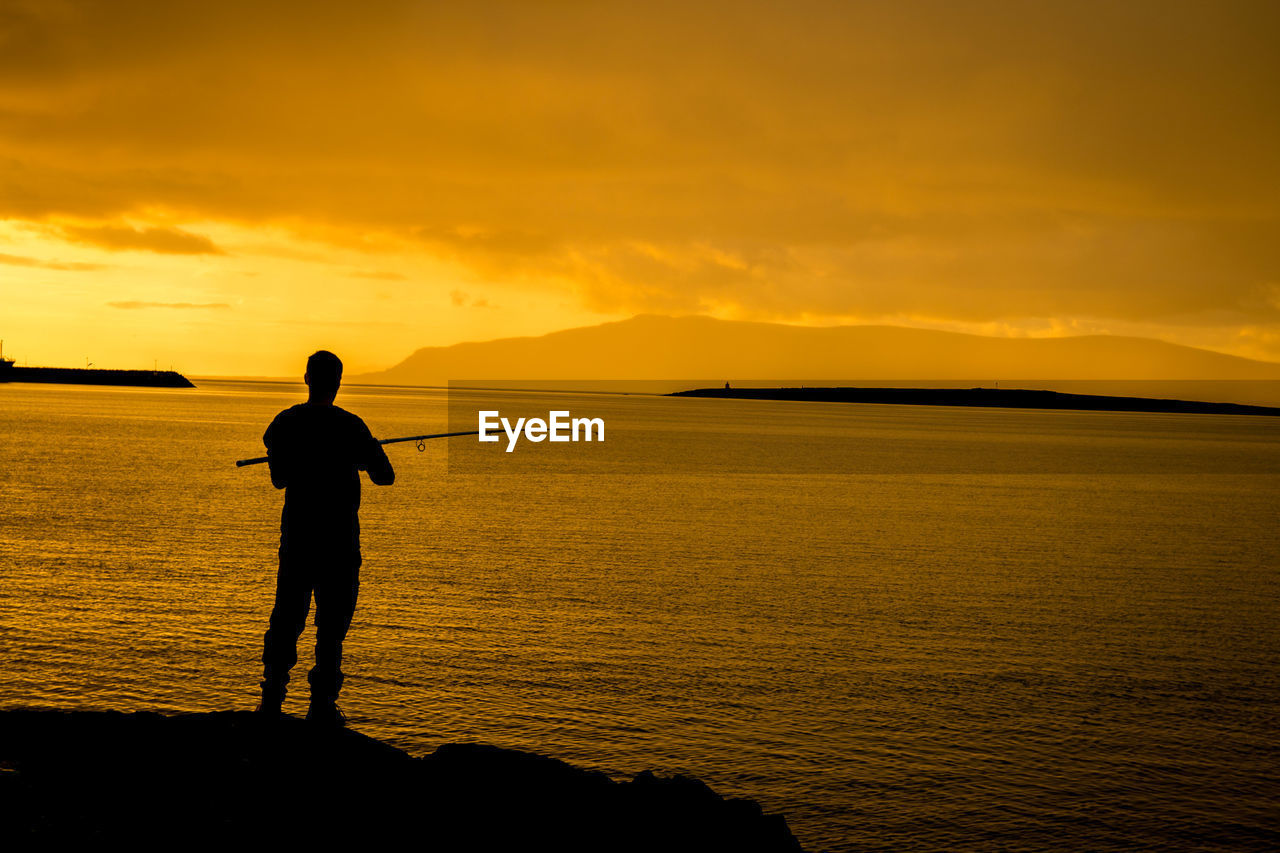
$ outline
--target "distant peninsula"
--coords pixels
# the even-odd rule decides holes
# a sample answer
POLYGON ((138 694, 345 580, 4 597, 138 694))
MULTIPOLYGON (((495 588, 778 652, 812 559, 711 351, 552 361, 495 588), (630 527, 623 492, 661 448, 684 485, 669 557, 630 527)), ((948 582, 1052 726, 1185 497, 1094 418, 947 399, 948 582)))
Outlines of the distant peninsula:
POLYGON ((0 382, 76 384, 178 388, 195 388, 194 384, 181 374, 174 371, 39 367, 21 367, 6 359, 0 359, 0 382))
POLYGON ((726 388, 706 388, 675 392, 667 396, 820 402, 836 402, 902 405, 911 405, 1161 413, 1253 415, 1279 416, 1280 408, 1237 404, 1134 397, 1073 394, 1042 390, 982 388, 959 389, 909 388, 825 387, 726 388))
POLYGON ((445 744, 421 759, 349 729, 328 730, 292 717, 268 719, 250 712, 177 714, 41 710, 0 710, 0 798, 5 816, 4 839, 16 849, 56 849, 114 841, 127 847, 203 848, 218 845, 304 849, 554 850, 559 851, 802 851, 781 815, 765 815, 753 801, 723 798, 690 776, 660 777, 646 771, 623 783, 548 757, 481 744, 445 744))

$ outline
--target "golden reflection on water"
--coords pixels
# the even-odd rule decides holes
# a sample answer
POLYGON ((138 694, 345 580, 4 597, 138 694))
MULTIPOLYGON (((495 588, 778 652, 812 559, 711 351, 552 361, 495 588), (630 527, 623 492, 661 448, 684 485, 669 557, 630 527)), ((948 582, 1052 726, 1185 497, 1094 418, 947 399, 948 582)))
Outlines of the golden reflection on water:
MULTIPOLYGON (((343 705, 355 727, 421 754, 444 741, 480 740, 541 752, 622 776, 646 769, 697 774, 723 794, 749 796, 786 815, 800 840, 812 849, 1040 845, 1068 836, 1089 849, 1261 836, 1276 794, 1273 767, 1280 641, 1276 640, 1279 483, 1275 474, 1163 472, 1149 463, 1122 473, 973 473, 771 474, 756 472, 504 476, 448 469, 444 444, 396 449, 397 486, 365 490, 363 589, 347 651, 343 705)), ((196 392, 13 385, 0 389, 0 561, 0 685, 5 705, 196 710, 252 707, 274 576, 280 498, 257 469, 235 470, 232 460, 259 454, 261 431, 274 413, 299 399, 292 385, 208 383, 196 392)), ((445 428, 442 391, 349 389, 338 399, 384 436, 445 428)), ((1177 439, 1274 472, 1276 424, 1204 421, 1177 439)), ((831 419, 792 408, 784 419, 710 423, 705 406, 695 415, 662 413, 677 428, 747 444, 772 421, 799 440, 831 419)), ((929 427, 930 412, 882 407, 873 423, 882 442, 929 427)), ((990 429, 1029 436, 1048 414, 1007 412, 990 429)), ((1131 417, 1096 413, 1119 442, 1136 428, 1131 417)))

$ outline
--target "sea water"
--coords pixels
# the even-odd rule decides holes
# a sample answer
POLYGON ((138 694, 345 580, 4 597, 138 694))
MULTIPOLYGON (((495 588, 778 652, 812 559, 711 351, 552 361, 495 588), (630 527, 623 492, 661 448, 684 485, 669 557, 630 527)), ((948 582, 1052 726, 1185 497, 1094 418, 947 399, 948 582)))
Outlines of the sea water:
MULTIPOLYGON (((346 649, 343 706, 352 727, 421 755, 448 741, 480 741, 543 753, 623 778, 645 769, 698 776, 723 795, 746 796, 785 816, 808 850, 1274 848, 1277 835, 1280 617, 1280 419, 631 398, 588 397, 585 412, 604 414, 611 438, 635 416, 646 422, 651 466, 591 474, 532 469, 508 476, 468 470, 446 440, 387 448, 399 475, 393 488, 364 487, 361 599, 346 649), (875 464, 826 472, 799 464, 827 452, 843 441, 875 464), (708 458, 734 461, 711 469, 670 463, 676 437, 708 458), (1008 466, 1011 448, 1037 448, 1031 465, 1008 466)), ((255 706, 261 641, 272 599, 281 498, 261 465, 237 470, 233 460, 262 454, 261 433, 275 413, 303 398, 300 385, 205 381, 195 390, 0 385, 0 705, 203 711, 255 706)), ((445 431, 448 417, 443 389, 345 388, 338 399, 382 437, 445 431)), ((310 628, 286 711, 303 712, 310 628)))

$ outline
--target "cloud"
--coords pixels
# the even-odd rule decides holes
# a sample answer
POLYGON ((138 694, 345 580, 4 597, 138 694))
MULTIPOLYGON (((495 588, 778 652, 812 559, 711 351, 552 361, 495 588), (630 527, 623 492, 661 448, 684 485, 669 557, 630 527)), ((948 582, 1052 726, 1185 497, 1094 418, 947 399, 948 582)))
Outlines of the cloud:
POLYGON ((278 325, 289 326, 322 327, 357 329, 370 329, 403 328, 411 326, 412 324, 400 321, 358 320, 290 319, 282 319, 274 322, 278 325))
POLYGON ((396 281, 408 280, 406 276, 399 273, 388 271, 354 271, 348 274, 352 277, 375 280, 396 281))
POLYGON ((522 230, 495 230, 470 226, 448 227, 414 227, 410 232, 415 239, 438 250, 447 255, 465 257, 481 254, 503 258, 527 259, 532 258, 545 258, 564 247, 548 234, 522 230))
POLYGON ((223 310, 232 308, 229 303, 192 303, 182 302, 174 303, 139 301, 113 301, 107 303, 110 307, 129 310, 158 308, 169 309, 223 310))
POLYGON ((66 225, 58 229, 64 238, 73 242, 115 250, 142 250, 165 254, 185 254, 189 255, 212 254, 226 254, 206 236, 186 232, 176 228, 152 227, 136 228, 125 226, 104 225, 100 226, 76 226, 66 225))
POLYGON ((21 256, 0 253, 0 264, 40 268, 61 271, 95 271, 107 269, 106 265, 88 263, 47 261, 21 256))
POLYGON ((486 298, 478 297, 473 297, 461 290, 455 289, 450 292, 450 299, 453 306, 460 307, 497 308, 497 306, 489 302, 486 298))
POLYGON ((695 311, 785 319, 914 317, 977 323, 1084 318, 1195 324, 1278 322, 1266 288, 1280 279, 1280 121, 1280 55, 1273 45, 1280 9, 1274 2, 978 3, 736 3, 566 4, 275 3, 135 3, 13 5, 0 32, 0 215, 42 222, 68 216, 92 223, 66 235, 92 245, 197 254, 220 252, 210 239, 170 228, 123 228, 116 223, 199 221, 326 232, 351 245, 373 232, 462 265, 477 278, 571 296, 600 312, 695 311))

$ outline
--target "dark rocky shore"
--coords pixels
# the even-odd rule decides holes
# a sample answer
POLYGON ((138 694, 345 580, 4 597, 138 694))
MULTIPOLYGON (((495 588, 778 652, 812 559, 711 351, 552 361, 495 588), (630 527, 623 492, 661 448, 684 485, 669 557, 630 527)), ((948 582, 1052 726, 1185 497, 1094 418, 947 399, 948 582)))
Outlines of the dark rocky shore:
POLYGON ((0 712, 0 812, 6 841, 25 848, 114 840, 131 845, 160 843, 184 849, 217 843, 315 845, 395 844, 400 849, 471 850, 800 851, 782 816, 764 815, 754 801, 722 798, 696 779, 656 777, 647 771, 622 784, 551 758, 479 744, 447 744, 421 759, 351 730, 323 730, 297 719, 266 720, 247 712, 170 715, 110 712, 16 710, 0 712))

